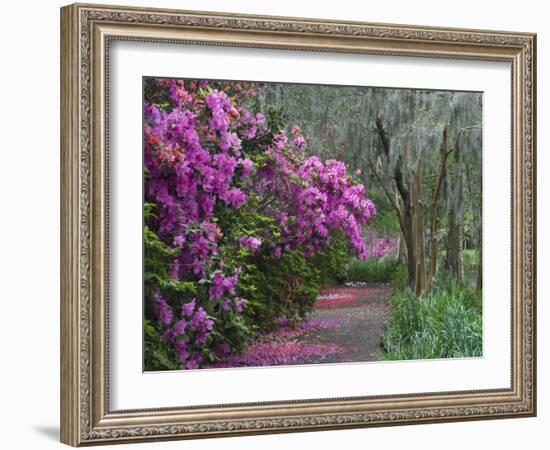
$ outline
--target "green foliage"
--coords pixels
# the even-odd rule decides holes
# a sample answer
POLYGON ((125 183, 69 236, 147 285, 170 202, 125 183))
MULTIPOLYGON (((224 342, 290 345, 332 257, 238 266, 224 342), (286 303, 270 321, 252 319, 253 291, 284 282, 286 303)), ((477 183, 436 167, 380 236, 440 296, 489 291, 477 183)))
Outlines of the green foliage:
POLYGON ((408 274, 406 265, 402 264, 398 264, 392 274, 391 282, 393 287, 394 293, 400 292, 404 290, 408 287, 408 274))
POLYGON ((463 252, 463 263, 465 267, 476 267, 479 263, 479 250, 475 249, 464 249, 463 252))
POLYGON ((393 259, 386 259, 370 258, 364 261, 358 260, 352 261, 347 268, 345 277, 347 281, 370 282, 389 282, 393 281, 397 274, 403 271, 404 267, 400 263, 393 259))
POLYGON ((417 298, 410 289, 395 290, 391 314, 384 337, 384 358, 390 360, 401 360, 470 357, 478 357, 482 355, 482 306, 481 291, 471 288, 464 284, 458 284, 452 278, 441 275, 432 291, 417 298))
POLYGON ((478 271, 480 262, 479 253, 479 249, 464 249, 462 253, 463 259, 464 281, 466 282, 471 286, 477 286, 478 278, 478 271))
POLYGON ((154 79, 145 79, 143 84, 144 98, 154 103, 161 109, 166 110, 172 107, 170 98, 167 91, 159 89, 154 79))
MULTIPOLYGON (((144 249, 144 283, 145 293, 144 298, 150 300, 145 303, 145 317, 152 317, 153 305, 151 299, 153 290, 160 286, 168 288, 171 293, 170 298, 177 296, 180 292, 185 295, 191 287, 187 283, 177 282, 170 277, 168 273, 169 266, 176 251, 167 245, 145 224, 143 233, 144 249)), ((151 204, 145 204, 145 217, 149 218, 151 214, 151 204)))
POLYGON ((284 251, 280 258, 274 258, 270 249, 265 246, 263 251, 256 253, 240 246, 233 236, 252 235, 262 238, 265 242, 267 233, 278 234, 277 228, 272 219, 259 213, 254 208, 244 207, 229 217, 225 217, 220 222, 222 228, 230 228, 232 238, 226 240, 220 250, 225 266, 231 269, 240 267, 242 271, 237 284, 238 294, 247 299, 243 317, 250 331, 270 329, 275 325, 277 318, 284 317, 296 319, 303 318, 313 309, 321 287, 325 284, 341 281, 345 275, 344 270, 346 261, 349 257, 349 245, 342 234, 335 234, 332 244, 323 251, 309 257, 304 257, 302 249, 284 251))
MULTIPOLYGON (((176 358, 173 353, 173 349, 166 344, 158 330, 147 317, 154 317, 153 293, 154 289, 162 289, 166 299, 173 305, 183 298, 189 299, 198 292, 194 283, 177 281, 168 275, 169 266, 175 254, 175 250, 166 245, 148 226, 144 226, 143 238, 144 246, 144 297, 145 301, 144 308, 145 317, 144 326, 144 366, 149 370, 171 370, 180 368, 176 358)), ((153 205, 145 203, 144 214, 146 220, 153 216, 153 205)))
POLYGON ((169 370, 180 369, 179 364, 175 363, 172 350, 162 338, 158 330, 149 320, 145 319, 144 322, 144 366, 149 370, 169 370))
POLYGON ((399 222, 395 211, 388 201, 387 197, 377 184, 364 175, 361 180, 368 188, 369 198, 375 203, 377 212, 373 219, 369 223, 369 227, 375 230, 381 235, 394 237, 395 236, 399 236, 400 232, 399 222))
MULTIPOLYGON (((153 294, 157 289, 162 292, 163 297, 172 308, 177 309, 183 303, 188 302, 194 297, 207 296, 205 286, 193 281, 179 281, 169 276, 169 269, 178 250, 169 246, 159 238, 146 224, 143 231, 144 253, 144 334, 144 366, 149 370, 171 370, 181 368, 177 357, 174 353, 173 346, 168 345, 151 319, 156 316, 154 312, 153 294)), ((147 202, 144 206, 144 218, 146 222, 155 218, 155 205, 147 202)), ((211 311, 207 311, 210 315, 211 311)))
POLYGON ((286 251, 277 261, 267 257, 260 257, 256 262, 256 269, 252 275, 256 280, 256 294, 249 304, 250 308, 246 313, 255 315, 257 323, 263 324, 267 329, 274 325, 276 317, 302 318, 313 309, 317 297, 319 293, 320 271, 304 257, 301 249, 293 251, 286 251))
POLYGON ((309 263, 319 271, 320 287, 337 283, 341 283, 347 279, 347 264, 350 259, 351 250, 348 242, 341 231, 334 235, 332 243, 325 249, 321 252, 314 255, 308 259, 309 263))
POLYGON ((267 126, 268 130, 282 130, 286 128, 288 121, 288 116, 284 113, 282 108, 278 107, 271 106, 267 108, 267 113, 266 117, 267 121, 267 126))

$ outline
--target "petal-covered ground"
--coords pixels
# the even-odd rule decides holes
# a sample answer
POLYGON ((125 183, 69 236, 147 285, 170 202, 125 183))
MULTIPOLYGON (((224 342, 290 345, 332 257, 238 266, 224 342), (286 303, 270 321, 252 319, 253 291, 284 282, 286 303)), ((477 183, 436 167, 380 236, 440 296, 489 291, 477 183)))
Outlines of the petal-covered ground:
POLYGON ((369 287, 340 287, 323 290, 316 303, 316 309, 329 309, 350 307, 359 306, 364 306, 370 302, 378 302, 387 295, 388 286, 380 284, 369 287))
POLYGON ((278 329, 272 332, 259 334, 241 355, 231 355, 210 367, 244 367, 368 361, 380 359, 380 346, 391 295, 391 286, 387 284, 374 283, 367 285, 339 287, 323 290, 317 301, 315 309, 308 319, 297 324, 287 320, 280 320, 278 329))

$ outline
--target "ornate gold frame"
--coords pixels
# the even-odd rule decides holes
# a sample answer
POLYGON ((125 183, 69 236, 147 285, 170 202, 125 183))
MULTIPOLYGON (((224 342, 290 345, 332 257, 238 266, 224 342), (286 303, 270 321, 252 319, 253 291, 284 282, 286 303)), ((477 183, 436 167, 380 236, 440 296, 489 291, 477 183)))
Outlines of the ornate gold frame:
POLYGON ((207 437, 480 419, 532 416, 536 413, 535 303, 536 219, 535 125, 536 39, 535 34, 363 23, 280 17, 273 17, 76 4, 61 8, 61 441, 73 446, 167 439, 207 437), (107 254, 108 199, 106 195, 108 151, 107 145, 108 121, 107 100, 109 43, 113 40, 203 43, 216 45, 427 57, 507 61, 512 67, 512 309, 512 383, 509 389, 334 399, 151 410, 110 411, 108 395, 108 304, 106 295, 108 283, 107 254))

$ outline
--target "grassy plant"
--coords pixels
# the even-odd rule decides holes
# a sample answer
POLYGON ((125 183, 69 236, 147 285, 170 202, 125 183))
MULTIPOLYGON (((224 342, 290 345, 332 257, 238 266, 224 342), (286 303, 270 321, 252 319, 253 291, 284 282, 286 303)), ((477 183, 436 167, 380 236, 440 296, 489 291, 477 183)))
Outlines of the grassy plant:
POLYGON ((474 357, 482 355, 482 314, 481 291, 473 289, 464 284, 458 284, 449 277, 444 276, 439 278, 433 290, 417 299, 409 289, 395 291, 391 314, 383 341, 385 353, 383 358, 391 360, 428 359, 443 358, 474 357))
POLYGON ((466 266, 477 266, 479 263, 479 250, 475 249, 464 249, 463 252, 463 264, 466 266))
POLYGON ((407 267, 403 264, 396 264, 396 265, 392 273, 391 280, 392 286, 394 292, 400 292, 406 289, 408 285, 408 276, 407 267))
POLYGON ((396 272, 399 272, 402 266, 397 261, 389 259, 384 259, 370 258, 365 261, 354 260, 348 267, 346 273, 346 281, 365 282, 389 282, 394 280, 396 272))

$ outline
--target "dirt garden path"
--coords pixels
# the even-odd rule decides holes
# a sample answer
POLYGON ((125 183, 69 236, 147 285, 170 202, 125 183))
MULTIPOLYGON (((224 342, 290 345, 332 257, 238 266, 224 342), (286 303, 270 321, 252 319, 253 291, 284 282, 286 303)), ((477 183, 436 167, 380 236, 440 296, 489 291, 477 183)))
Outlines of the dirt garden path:
POLYGON ((307 319, 297 324, 285 319, 280 321, 276 330, 257 335, 243 353, 228 356, 210 367, 240 367, 296 365, 324 363, 373 361, 380 359, 381 343, 389 309, 392 289, 390 284, 371 283, 365 284, 324 289, 317 300, 315 309, 307 319))
POLYGON ((326 289, 322 291, 310 320, 325 323, 334 322, 334 326, 320 327, 307 332, 298 338, 298 342, 316 344, 335 344, 339 347, 339 351, 329 354, 309 363, 316 363, 373 361, 380 359, 381 344, 390 304, 391 294, 391 285, 379 283, 370 283, 367 285, 326 289))

